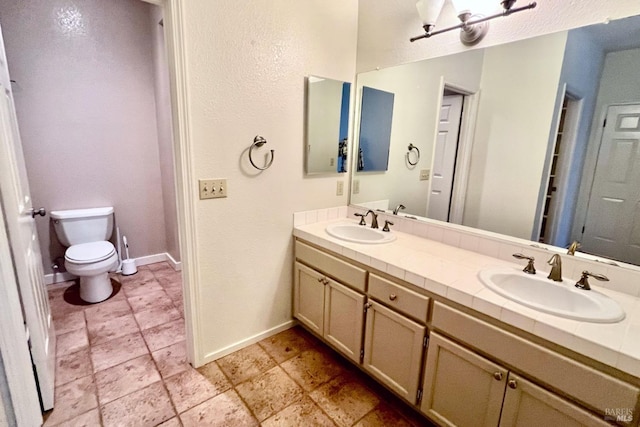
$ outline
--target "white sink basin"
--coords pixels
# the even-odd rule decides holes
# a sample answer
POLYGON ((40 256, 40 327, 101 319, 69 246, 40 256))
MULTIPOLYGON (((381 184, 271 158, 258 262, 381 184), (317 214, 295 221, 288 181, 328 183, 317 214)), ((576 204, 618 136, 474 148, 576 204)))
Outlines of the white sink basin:
POLYGON ((390 232, 383 232, 377 229, 370 228, 370 226, 362 226, 351 223, 339 223, 327 226, 326 231, 328 234, 339 239, 351 242, 367 244, 378 244, 387 243, 395 240, 397 237, 390 232))
POLYGON ((545 273, 534 275, 527 274, 518 269, 498 268, 481 271, 479 277, 482 283, 488 288, 504 297, 539 311, 571 319, 599 323, 614 323, 624 319, 625 313, 617 302, 606 296, 594 290, 582 290, 575 287, 575 280, 565 279, 561 282, 555 282, 547 279, 545 273))

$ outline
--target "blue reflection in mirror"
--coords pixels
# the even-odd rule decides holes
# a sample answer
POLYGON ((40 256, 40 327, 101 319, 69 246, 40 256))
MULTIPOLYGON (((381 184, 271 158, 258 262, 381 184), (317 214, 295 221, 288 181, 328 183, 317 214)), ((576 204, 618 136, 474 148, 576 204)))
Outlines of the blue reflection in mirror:
POLYGON ((393 112, 394 98, 394 94, 365 86, 363 87, 358 151, 357 156, 357 171, 386 171, 388 167, 390 141, 393 112))

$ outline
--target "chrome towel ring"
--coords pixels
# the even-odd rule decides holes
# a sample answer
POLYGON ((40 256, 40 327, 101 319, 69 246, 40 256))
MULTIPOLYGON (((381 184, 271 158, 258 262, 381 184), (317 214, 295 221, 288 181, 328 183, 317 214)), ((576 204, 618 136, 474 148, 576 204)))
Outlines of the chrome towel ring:
POLYGON ((411 143, 410 143, 408 147, 408 151, 406 154, 407 162, 412 166, 416 166, 420 159, 420 152, 418 148, 411 143), (413 150, 415 150, 417 154, 416 160, 417 161, 413 162, 410 160, 410 155, 413 150))
POLYGON ((272 164, 274 160, 275 155, 274 155, 274 149, 270 149, 271 157, 268 163, 263 167, 257 166, 255 162, 253 161, 252 156, 253 149, 257 147, 261 147, 268 142, 263 136, 257 135, 254 139, 253 143, 249 150, 249 158, 251 165, 255 168, 259 170, 265 170, 269 168, 272 164))

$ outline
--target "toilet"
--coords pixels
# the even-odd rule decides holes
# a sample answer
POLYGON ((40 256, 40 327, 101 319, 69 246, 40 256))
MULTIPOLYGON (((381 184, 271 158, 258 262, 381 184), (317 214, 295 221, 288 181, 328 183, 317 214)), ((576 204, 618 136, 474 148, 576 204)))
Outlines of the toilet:
POLYGON ((118 256, 114 246, 108 241, 113 231, 113 207, 103 207, 86 209, 52 211, 50 215, 53 221, 55 231, 59 241, 67 248, 65 252, 65 267, 68 272, 80 278, 80 298, 86 302, 95 303, 106 300, 111 295, 113 290, 109 276, 109 271, 116 271, 118 264, 118 256))

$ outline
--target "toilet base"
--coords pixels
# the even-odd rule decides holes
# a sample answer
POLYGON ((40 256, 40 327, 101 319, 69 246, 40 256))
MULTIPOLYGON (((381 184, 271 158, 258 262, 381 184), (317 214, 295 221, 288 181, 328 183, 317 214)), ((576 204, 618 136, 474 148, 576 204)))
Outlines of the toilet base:
POLYGON ((108 272, 93 276, 80 276, 80 297, 83 301, 91 303, 97 303, 105 300, 110 297, 113 291, 113 287, 108 272))

